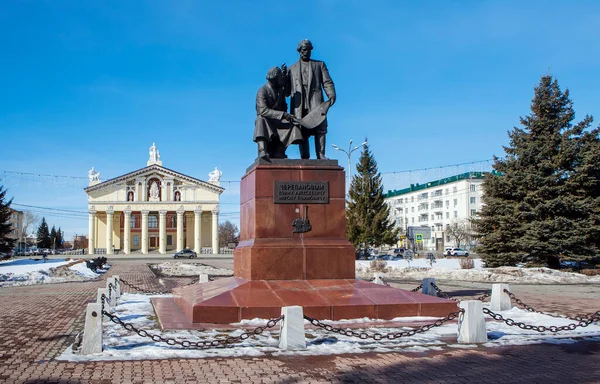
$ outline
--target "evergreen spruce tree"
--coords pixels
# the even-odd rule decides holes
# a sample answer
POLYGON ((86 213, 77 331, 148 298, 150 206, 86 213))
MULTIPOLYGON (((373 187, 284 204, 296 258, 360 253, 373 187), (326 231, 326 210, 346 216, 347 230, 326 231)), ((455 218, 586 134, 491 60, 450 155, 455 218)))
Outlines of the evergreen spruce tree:
POLYGON ((57 234, 55 226, 53 225, 50 231, 50 245, 51 249, 56 247, 57 234))
POLYGON ((13 229, 12 225, 9 221, 12 213, 11 212, 10 206, 12 202, 12 198, 7 201, 6 198, 6 191, 2 185, 0 185, 0 252, 6 252, 11 251, 14 247, 15 239, 9 237, 13 229))
POLYGON ((63 245, 63 234, 61 228, 59 227, 56 233, 56 249, 62 249, 63 245))
POLYGON ((385 203, 381 176, 378 171, 377 164, 367 144, 365 145, 357 167, 357 173, 353 176, 349 191, 349 198, 346 210, 346 228, 347 238, 356 246, 363 243, 376 246, 384 244, 392 244, 397 241, 398 231, 389 219, 389 206, 385 203))
POLYGON ((527 256, 557 267, 560 257, 573 258, 589 257, 597 251, 598 220, 594 212, 598 212, 598 142, 598 130, 589 131, 592 117, 586 117, 580 124, 572 125, 575 115, 568 91, 562 92, 556 80, 549 76, 543 76, 535 91, 531 106, 532 114, 521 119, 522 128, 515 128, 509 132, 510 145, 504 148, 507 155, 502 159, 494 158, 494 172, 486 176, 483 183, 484 203, 478 219, 474 220, 482 245, 478 249, 487 266, 513 265, 527 256))
POLYGON ((44 217, 43 217, 39 227, 38 226, 37 235, 37 244, 38 248, 50 248, 51 246, 51 242, 49 229, 44 217))

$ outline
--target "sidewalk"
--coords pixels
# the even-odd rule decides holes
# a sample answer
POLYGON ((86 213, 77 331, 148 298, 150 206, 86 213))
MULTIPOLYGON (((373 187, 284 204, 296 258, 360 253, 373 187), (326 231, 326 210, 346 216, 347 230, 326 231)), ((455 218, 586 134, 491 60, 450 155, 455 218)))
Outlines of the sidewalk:
MULTIPOLYGON (((600 383, 600 342, 585 341, 569 344, 548 344, 499 348, 474 347, 426 354, 375 353, 337 356, 182 359, 142 361, 119 361, 76 363, 53 360, 73 342, 76 334, 82 330, 85 305, 95 299, 97 288, 105 287, 105 275, 101 281, 0 288, 0 383, 230 383, 463 383, 600 383)), ((585 301, 573 297, 555 294, 547 287, 538 293, 531 291, 526 297, 529 304, 542 308, 545 301, 573 313, 590 312, 592 305, 582 308, 585 301)), ((119 275, 131 282, 149 288, 155 288, 156 280, 143 261, 132 260, 124 263, 115 263, 106 275, 119 275)), ((187 284, 192 278, 169 279, 169 284, 187 284)), ((444 290, 452 296, 453 290, 444 290)))

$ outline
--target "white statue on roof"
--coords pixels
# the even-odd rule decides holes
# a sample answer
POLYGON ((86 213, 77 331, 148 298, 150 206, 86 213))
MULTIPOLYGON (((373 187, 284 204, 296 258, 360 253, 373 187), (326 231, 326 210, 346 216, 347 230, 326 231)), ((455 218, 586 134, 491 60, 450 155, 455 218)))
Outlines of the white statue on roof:
POLYGON ((152 143, 152 145, 149 149, 150 158, 149 161, 159 161, 160 159, 160 155, 158 150, 154 143, 152 143))
POLYGON ((220 177, 222 176, 222 173, 216 166, 215 169, 209 173, 209 182, 216 182, 220 181, 220 177))
POLYGON ((88 172, 89 181, 91 182, 94 181, 100 181, 99 176, 100 178, 100 173, 95 171, 95 169, 93 166, 88 172))
POLYGON ((155 164, 162 166, 162 162, 160 160, 160 154, 154 142, 153 142, 151 147, 149 149, 149 159, 147 163, 148 166, 155 164))

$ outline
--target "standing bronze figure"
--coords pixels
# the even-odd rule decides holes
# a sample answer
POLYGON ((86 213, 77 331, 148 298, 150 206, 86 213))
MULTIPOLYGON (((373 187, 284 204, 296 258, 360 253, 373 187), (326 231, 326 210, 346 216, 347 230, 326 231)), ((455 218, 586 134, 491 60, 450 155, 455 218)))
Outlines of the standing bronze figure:
POLYGON ((256 96, 256 110, 257 116, 255 121, 254 140, 258 146, 258 157, 265 159, 274 158, 283 159, 287 158, 285 152, 287 147, 292 144, 299 144, 303 142, 303 138, 300 129, 297 125, 292 124, 294 117, 286 112, 287 108, 287 104, 285 100, 285 95, 284 86, 287 79, 281 69, 277 67, 272 67, 268 72, 266 78, 269 81, 259 89, 256 96))
POLYGON ((327 123, 325 116, 327 109, 335 103, 336 99, 335 87, 324 62, 311 59, 312 43, 308 40, 302 40, 298 45, 297 50, 300 55, 300 60, 288 69, 283 64, 282 69, 284 75, 287 79, 285 88, 286 96, 291 96, 290 103, 290 112, 297 120, 305 117, 312 111, 318 109, 322 110, 323 121, 314 128, 307 128, 304 124, 301 128, 303 140, 299 145, 301 159, 310 159, 310 152, 308 140, 310 136, 315 136, 315 150, 317 159, 326 159, 325 154, 327 123), (329 106, 323 107, 324 99, 323 93, 327 94, 329 106))

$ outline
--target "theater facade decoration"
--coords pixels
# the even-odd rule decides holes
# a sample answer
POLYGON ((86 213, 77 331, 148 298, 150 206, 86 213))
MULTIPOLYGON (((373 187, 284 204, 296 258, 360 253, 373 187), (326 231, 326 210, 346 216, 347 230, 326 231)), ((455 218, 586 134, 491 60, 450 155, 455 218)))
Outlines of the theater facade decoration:
POLYGON ((89 186, 84 190, 88 196, 89 223, 88 254, 102 253, 111 254, 119 252, 127 254, 138 252, 145 254, 156 251, 163 254, 189 248, 201 253, 201 248, 211 248, 214 255, 219 252, 218 235, 219 203, 220 194, 225 190, 219 186, 221 173, 216 169, 209 174, 210 180, 206 182, 163 167, 157 150, 154 144, 150 148, 150 157, 146 167, 103 182, 93 167, 89 174, 89 186))

